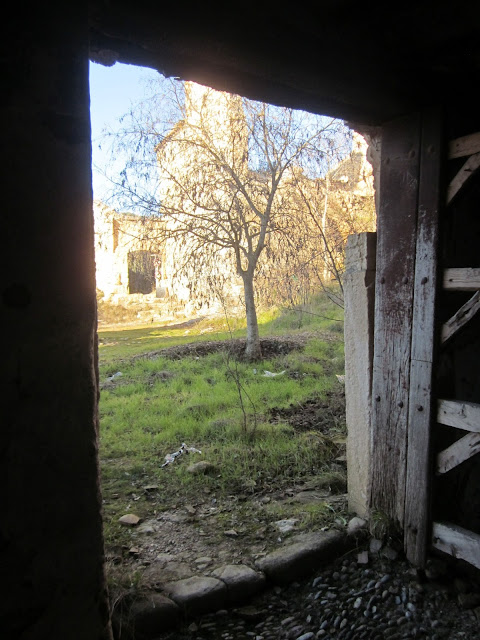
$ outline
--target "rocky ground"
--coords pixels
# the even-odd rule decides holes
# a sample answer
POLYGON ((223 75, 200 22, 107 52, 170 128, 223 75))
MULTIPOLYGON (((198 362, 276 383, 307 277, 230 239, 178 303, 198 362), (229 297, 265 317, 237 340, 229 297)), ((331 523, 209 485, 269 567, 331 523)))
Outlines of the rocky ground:
POLYGON ((420 573, 411 567, 392 546, 382 546, 378 540, 372 540, 361 549, 357 549, 318 570, 307 580, 293 583, 285 587, 277 586, 265 592, 246 605, 229 610, 221 609, 208 615, 186 622, 183 626, 165 634, 154 636, 159 640, 272 640, 276 639, 295 640, 333 639, 344 640, 397 640, 409 638, 452 639, 473 640, 480 637, 480 584, 477 576, 463 575, 444 559, 430 558, 426 572, 420 573))

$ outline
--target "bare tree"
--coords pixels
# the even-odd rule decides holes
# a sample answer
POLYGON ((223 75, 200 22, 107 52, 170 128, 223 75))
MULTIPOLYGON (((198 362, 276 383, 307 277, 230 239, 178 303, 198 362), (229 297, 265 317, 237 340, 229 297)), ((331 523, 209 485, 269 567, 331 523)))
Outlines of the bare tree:
POLYGON ((155 161, 132 158, 115 183, 126 203, 142 209, 145 216, 162 216, 163 237, 154 240, 164 242, 173 261, 171 268, 177 273, 190 274, 189 286, 194 293, 202 275, 222 279, 231 265, 242 284, 247 324, 246 359, 258 359, 261 355, 256 305, 255 279, 262 257, 282 261, 282 248, 293 236, 292 225, 302 224, 292 209, 292 186, 298 173, 312 180, 325 173, 326 167, 346 153, 350 137, 348 128, 340 121, 248 100, 187 82, 183 93, 182 85, 173 83, 162 99, 171 101, 180 117, 169 129, 155 117, 146 118, 133 111, 120 140, 124 146, 135 142, 137 148, 155 152, 155 161), (157 177, 156 193, 142 187, 154 166, 157 177))

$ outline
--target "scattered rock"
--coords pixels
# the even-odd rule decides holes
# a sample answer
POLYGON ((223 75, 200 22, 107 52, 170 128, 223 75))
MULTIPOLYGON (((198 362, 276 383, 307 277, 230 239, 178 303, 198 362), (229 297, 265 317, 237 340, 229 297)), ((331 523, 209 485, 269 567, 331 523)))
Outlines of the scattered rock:
POLYGON ((155 484, 151 484, 153 485, 147 485, 143 487, 143 489, 146 493, 150 493, 155 491, 159 489, 159 486, 155 484))
POLYGON ((218 470, 214 464, 204 460, 194 463, 187 468, 187 472, 195 475, 199 475, 201 474, 205 475, 210 473, 214 473, 218 470))
POLYGON ((228 537, 238 537, 238 534, 236 530, 232 529, 230 530, 228 530, 224 531, 224 535, 228 537))
POLYGON ((293 530, 295 526, 298 521, 298 519, 285 519, 283 520, 277 521, 274 523, 276 527, 280 532, 284 534, 289 532, 293 530))
POLYGON ((308 491, 301 491, 294 496, 291 500, 291 502, 298 502, 304 504, 314 504, 322 502, 325 502, 326 498, 328 497, 329 493, 324 491, 320 492, 316 491, 308 491))
POLYGON ((127 526, 135 526, 140 522, 141 518, 138 516, 134 514, 126 514, 119 518, 119 521, 122 525, 127 526))
POLYGON ((381 549, 383 545, 383 543, 381 540, 374 538, 373 537, 370 541, 369 545, 369 549, 371 553, 377 554, 381 549))
POLYGON ((155 521, 147 521, 138 526, 137 533, 144 534, 150 534, 155 533, 156 529, 154 525, 155 521))
POLYGON ((362 518, 358 517, 354 517, 348 522, 347 529, 347 535, 356 535, 360 532, 366 530, 367 522, 362 518))
POLYGON ((241 618, 246 621, 254 622, 263 618, 263 611, 253 606, 245 606, 235 610, 235 613, 241 618))
POLYGON ((368 564, 369 560, 368 550, 367 552, 366 550, 358 554, 357 559, 357 563, 360 564, 368 564))
POLYGON ((388 559, 391 560, 395 560, 398 556, 398 552, 387 545, 382 551, 382 555, 388 559))
POLYGON ((227 587, 228 597, 230 602, 237 602, 250 597, 262 589, 265 583, 265 576, 244 565, 225 565, 211 572, 213 576, 221 580, 225 583, 227 587))

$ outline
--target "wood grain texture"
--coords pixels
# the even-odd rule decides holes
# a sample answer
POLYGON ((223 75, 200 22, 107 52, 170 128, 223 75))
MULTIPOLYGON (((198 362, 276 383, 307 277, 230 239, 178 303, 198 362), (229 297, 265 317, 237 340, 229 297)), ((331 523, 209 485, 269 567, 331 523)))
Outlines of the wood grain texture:
POLYGON ((446 425, 472 432, 480 432, 480 404, 474 403, 439 399, 437 405, 437 422, 446 425))
POLYGON ((437 456, 436 469, 436 473, 440 475, 446 473, 468 459, 480 452, 480 433, 469 433, 469 434, 458 440, 446 449, 440 452, 437 456))
POLYGON ((405 505, 404 544, 407 558, 418 567, 424 567, 430 534, 429 527, 429 506, 431 473, 430 436, 432 417, 432 370, 434 350, 437 260, 438 248, 438 227, 440 200, 440 172, 442 160, 442 120, 438 111, 423 112, 416 245, 410 381, 407 438, 408 445, 407 454, 405 505))
POLYGON ((420 138, 420 114, 414 114, 387 124, 383 130, 380 193, 378 219, 374 359, 372 414, 372 461, 370 503, 371 509, 380 511, 403 527, 405 500, 406 447, 410 368, 416 236, 420 138))
POLYGON ((480 268, 450 268, 444 270, 443 277, 443 288, 447 290, 464 291, 475 291, 480 290, 480 268))
POLYGON ((448 158, 451 159, 468 156, 480 152, 480 132, 479 132, 461 137, 451 141, 449 145, 448 158))
POLYGON ((441 334, 441 340, 442 344, 446 343, 449 340, 473 318, 480 310, 480 291, 477 291, 447 322, 443 324, 441 334))
POLYGON ((474 566, 480 569, 480 535, 467 530, 455 525, 448 523, 434 522, 432 530, 432 546, 437 549, 454 557, 465 560, 474 566))
POLYGON ((468 158, 468 159, 450 183, 447 194, 447 203, 450 204, 465 184, 480 167, 480 153, 476 153, 468 158))

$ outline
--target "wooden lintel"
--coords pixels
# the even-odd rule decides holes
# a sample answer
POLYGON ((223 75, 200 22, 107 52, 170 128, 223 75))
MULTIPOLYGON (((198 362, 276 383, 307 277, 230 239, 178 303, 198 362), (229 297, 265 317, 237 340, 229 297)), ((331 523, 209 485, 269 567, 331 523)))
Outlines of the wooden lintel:
POLYGON ((444 343, 448 341, 480 311, 480 291, 477 291, 472 298, 465 303, 442 327, 441 336, 441 342, 444 343))
POLYGON ((436 469, 436 473, 440 475, 446 473, 466 460, 480 452, 480 433, 469 433, 441 452, 437 456, 436 469))
POLYGON ((461 189, 467 181, 480 167, 480 153, 476 153, 468 158, 468 159, 453 179, 450 184, 447 191, 447 204, 449 204, 461 189))
POLYGON ((480 152, 480 132, 475 133, 452 140, 449 144, 448 158, 451 159, 468 156, 480 152))
POLYGON ((480 433, 480 404, 440 399, 437 405, 437 422, 446 425, 472 432, 480 433))
POLYGON ((452 268, 444 270, 443 281, 443 288, 448 290, 467 291, 475 291, 480 290, 480 268, 452 268))
POLYGON ((437 549, 454 557, 465 561, 480 569, 480 535, 453 524, 434 522, 432 530, 432 546, 437 549))

